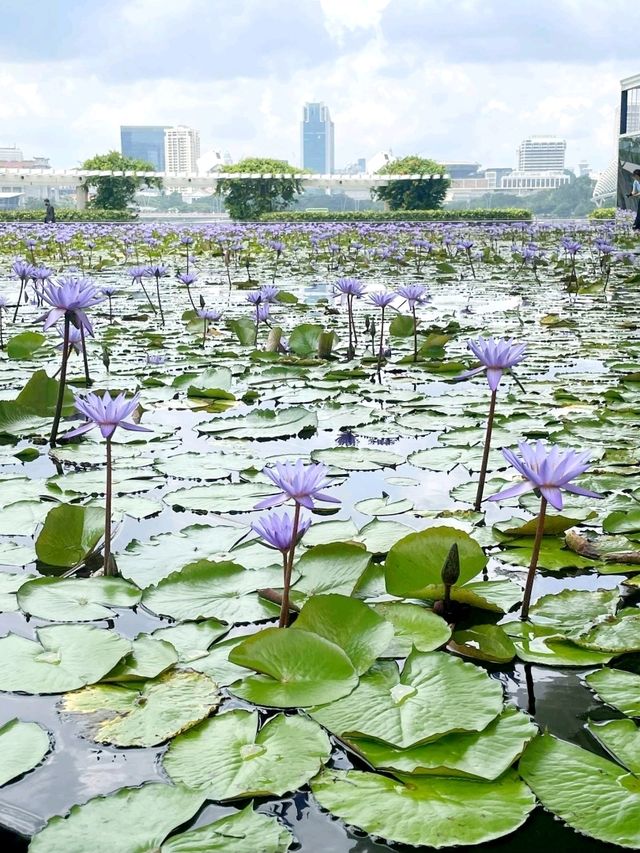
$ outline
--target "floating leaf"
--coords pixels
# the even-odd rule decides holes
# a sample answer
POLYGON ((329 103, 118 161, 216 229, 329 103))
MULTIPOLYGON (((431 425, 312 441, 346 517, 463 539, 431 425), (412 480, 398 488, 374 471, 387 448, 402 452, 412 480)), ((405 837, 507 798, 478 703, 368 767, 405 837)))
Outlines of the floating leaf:
POLYGON ((292 600, 297 603, 310 596, 325 593, 334 593, 342 595, 351 595, 370 562, 371 554, 359 545, 347 543, 336 542, 331 544, 318 545, 303 554, 296 564, 296 570, 301 574, 291 593, 292 600))
POLYGON ((115 614, 109 607, 132 607, 140 601, 141 591, 132 584, 115 577, 105 577, 62 579, 51 577, 42 577, 26 582, 20 587, 17 598, 20 609, 32 616, 56 622, 82 622, 109 619, 114 618, 115 614))
POLYGON ((38 559, 49 565, 63 567, 72 567, 79 564, 95 549, 103 534, 105 521, 104 510, 69 504, 61 504, 48 511, 43 527, 36 540, 35 546, 38 559))
POLYGON ((272 718, 258 731, 259 717, 257 711, 233 710, 211 718, 173 741, 163 759, 164 769, 173 781, 191 788, 204 789, 208 799, 223 801, 256 796, 281 795, 300 787, 319 771, 331 754, 331 747, 327 736, 317 724, 300 715, 286 716, 279 714, 272 718))
POLYGON ((164 495, 164 500, 167 504, 176 505, 184 509, 212 512, 249 512, 255 509, 256 504, 268 497, 277 494, 277 486, 260 483, 241 483, 216 483, 177 490, 164 495))
POLYGON ((36 723, 13 719, 0 728, 0 786, 4 785, 36 767, 44 758, 51 748, 50 736, 46 730, 36 723))
POLYGON ((636 776, 640 776, 640 730, 631 719, 621 719, 602 722, 591 721, 586 725, 589 731, 614 758, 636 776))
POLYGON ((309 631, 273 628, 268 628, 247 638, 230 652, 229 661, 253 670, 261 674, 246 676, 242 682, 232 688, 234 695, 257 704, 278 707, 307 707, 332 701, 350 693, 358 682, 357 675, 347 654, 339 646, 309 631))
POLYGON ((599 697, 602 701, 631 717, 640 717, 640 675, 622 670, 606 667, 590 674, 585 679, 588 685, 599 697))
POLYGON ((7 354, 10 359, 19 360, 29 360, 41 348, 46 341, 46 337, 39 333, 25 331, 11 337, 7 343, 6 348, 7 354))
POLYGON ((212 419, 198 426, 198 430, 205 433, 238 438, 265 440, 269 439, 290 437, 305 432, 314 432, 317 427, 317 417, 315 413, 299 406, 275 411, 266 409, 255 410, 246 415, 238 415, 230 417, 212 419))
POLYGON ((215 710, 221 700, 217 685, 208 677, 197 672, 171 671, 156 679, 128 685, 115 685, 97 684, 66 695, 59 706, 62 713, 75 715, 81 723, 83 734, 96 742, 124 746, 150 747, 161 743, 191 728, 215 710))
POLYGON ((423 652, 433 651, 444 645, 449 639, 451 635, 451 630, 445 619, 426 608, 416 604, 396 602, 386 602, 373 604, 373 609, 381 616, 392 624, 394 631, 394 637, 390 644, 384 651, 381 657, 399 658, 408 656, 413 648, 423 652))
POLYGON ((619 598, 617 590, 599 590, 591 591, 566 589, 559 593, 544 595, 531 608, 529 614, 530 621, 542 626, 554 629, 558 632, 565 635, 574 632, 581 632, 588 628, 594 623, 604 618, 614 615, 619 598))
POLYGON ((480 624, 469 628, 455 631, 448 645, 449 650, 468 658, 486 661, 494 663, 506 663, 512 660, 516 654, 516 649, 512 641, 500 626, 489 624, 480 624))
POLYGON ((50 694, 70 691, 98 681, 114 668, 118 661, 131 651, 131 643, 114 632, 84 625, 61 625, 38 628, 36 632, 37 640, 31 640, 12 634, 0 638, 0 690, 38 694, 50 694))
POLYGON ((434 742, 403 749, 370 739, 350 738, 349 743, 375 768, 395 772, 479 778, 490 780, 496 779, 504 773, 522 753, 526 745, 539 731, 526 715, 512 707, 508 707, 481 732, 469 733, 456 733, 443 736, 434 742))
POLYGON ((171 837, 159 848, 159 853, 247 853, 247 851, 260 851, 260 853, 287 853, 294 839, 285 828, 281 827, 276 819, 260 813, 254 812, 250 803, 242 811, 225 816, 210 824, 171 837))
POLYGON ((519 763, 519 772, 544 806, 577 831, 604 842, 636 849, 640 848, 640 780, 617 765, 577 746, 557 739, 547 733, 531 741, 519 763))
POLYGON ((521 826, 535 806, 535 798, 514 771, 508 771, 494 782, 464 780, 437 776, 406 776, 401 774, 395 779, 373 773, 355 771, 325 770, 311 784, 312 791, 321 806, 346 822, 370 833, 401 844, 439 848, 448 846, 478 844, 506 835, 521 826))
POLYGON ((360 684, 350 695, 322 707, 313 708, 310 713, 318 722, 339 736, 369 737, 404 748, 433 740, 445 734, 458 731, 480 731, 502 711, 502 689, 500 684, 473 665, 441 652, 421 653, 414 651, 408 657, 400 675, 396 662, 388 661, 377 664, 360 680, 360 684))
POLYGON ((155 678, 177 662, 178 657, 174 647, 169 642, 143 634, 131 642, 132 649, 128 656, 122 659, 102 680, 112 682, 123 682, 145 680, 155 678))
POLYGON ((406 499, 401 499, 393 500, 388 496, 381 498, 370 498, 357 502, 354 507, 357 511, 364 514, 378 517, 382 517, 410 512, 414 506, 413 502, 406 499))
POLYGON ((585 649, 568 640, 556 630, 525 622, 507 622, 502 627, 514 644, 517 655, 520 659, 526 662, 559 667, 571 666, 584 667, 607 663, 614 655, 585 649))
POLYGON ((618 654, 640 651, 640 608, 627 608, 618 612, 617 616, 612 616, 591 628, 571 637, 575 643, 586 648, 618 654))
POLYGON ((393 467, 404 463, 404 457, 392 452, 371 448, 337 447, 312 451, 311 458, 315 461, 346 471, 372 471, 388 466, 393 467))

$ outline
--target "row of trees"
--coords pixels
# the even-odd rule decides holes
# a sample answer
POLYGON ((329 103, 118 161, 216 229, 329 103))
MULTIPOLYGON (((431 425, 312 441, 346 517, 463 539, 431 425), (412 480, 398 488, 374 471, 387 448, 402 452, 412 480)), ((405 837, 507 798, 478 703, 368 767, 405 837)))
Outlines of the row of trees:
POLYGON ((556 189, 542 190, 519 196, 505 192, 488 193, 470 202, 458 201, 446 205, 450 209, 464 209, 469 206, 481 208, 510 208, 517 207, 529 210, 536 215, 554 218, 582 218, 596 208, 592 198, 595 181, 587 176, 580 176, 556 189))
MULTIPOLYGON (((285 174, 291 177, 248 180, 219 179, 216 192, 223 197, 225 206, 232 218, 243 220, 257 219, 264 213, 284 210, 291 206, 304 191, 302 180, 305 171, 280 160, 265 158, 247 158, 237 163, 223 167, 223 173, 285 174)), ((428 179, 393 181, 372 190, 372 197, 393 210, 437 209, 443 204, 449 184, 448 178, 443 177, 444 168, 433 160, 416 156, 409 156, 385 165, 378 173, 391 176, 395 174, 428 175, 428 179)), ((135 177, 105 177, 89 177, 86 183, 96 191, 91 203, 97 209, 123 210, 133 202, 136 192, 143 187, 161 186, 159 179, 135 177)), ((85 161, 81 167, 88 170, 153 172, 153 166, 143 161, 125 157, 115 150, 103 155, 98 155, 85 161)))

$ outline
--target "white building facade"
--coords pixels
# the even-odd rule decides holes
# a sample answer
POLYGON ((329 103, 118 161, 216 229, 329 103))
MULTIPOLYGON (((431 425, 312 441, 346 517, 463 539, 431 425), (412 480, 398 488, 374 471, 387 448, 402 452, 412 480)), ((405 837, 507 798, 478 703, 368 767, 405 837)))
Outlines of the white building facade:
POLYGON ((197 166, 200 155, 200 135, 198 130, 184 126, 165 128, 164 135, 165 159, 165 171, 169 174, 191 174, 197 172, 197 166))
POLYGON ((565 169, 566 140, 553 136, 531 136, 521 142, 517 150, 518 164, 517 172, 561 172, 565 169))

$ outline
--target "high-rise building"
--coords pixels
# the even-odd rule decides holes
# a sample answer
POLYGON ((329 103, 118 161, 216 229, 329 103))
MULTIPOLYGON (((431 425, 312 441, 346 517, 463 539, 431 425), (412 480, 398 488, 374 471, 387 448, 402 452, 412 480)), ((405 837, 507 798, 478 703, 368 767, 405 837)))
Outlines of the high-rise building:
POLYGON ((164 139, 165 171, 169 174, 196 173, 198 160, 200 156, 200 138, 199 131, 185 126, 165 128, 164 139))
POLYGON ((146 161, 152 165, 154 169, 161 172, 165 171, 165 157, 164 138, 165 126, 121 126, 120 130, 121 138, 121 152, 123 156, 146 161))
POLYGON ((531 136, 521 142, 517 152, 518 156, 518 172, 562 172, 565 167, 566 140, 553 136, 531 136))
POLYGON ((5 161, 11 161, 16 162, 23 161, 24 159, 23 151, 14 145, 12 146, 0 147, 0 160, 5 161))
POLYGON ((317 174, 329 174, 334 172, 334 124, 331 119, 328 107, 323 102, 309 102, 304 105, 301 126, 301 160, 303 168, 308 169, 317 174))

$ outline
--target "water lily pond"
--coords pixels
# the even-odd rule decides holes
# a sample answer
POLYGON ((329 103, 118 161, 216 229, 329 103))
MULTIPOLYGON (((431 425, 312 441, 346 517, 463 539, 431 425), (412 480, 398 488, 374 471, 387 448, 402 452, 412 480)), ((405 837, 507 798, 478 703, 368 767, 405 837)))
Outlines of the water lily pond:
POLYGON ((0 226, 0 838, 5 849, 35 853, 321 853, 376 853, 450 847, 495 851, 640 849, 640 299, 640 255, 627 223, 589 225, 276 224, 0 226))

